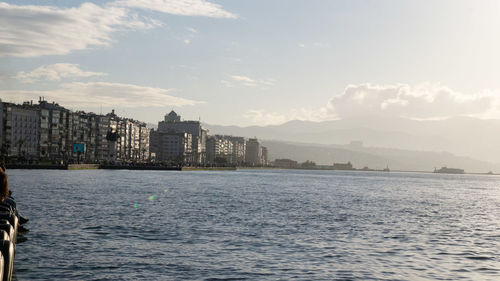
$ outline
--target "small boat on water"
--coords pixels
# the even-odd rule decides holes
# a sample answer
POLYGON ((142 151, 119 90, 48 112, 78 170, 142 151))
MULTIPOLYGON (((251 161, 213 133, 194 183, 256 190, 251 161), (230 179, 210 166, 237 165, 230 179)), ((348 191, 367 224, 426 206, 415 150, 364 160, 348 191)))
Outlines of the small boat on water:
POLYGON ((435 167, 434 173, 438 173, 455 174, 464 174, 464 170, 463 169, 453 168, 442 167, 441 169, 436 169, 435 167))

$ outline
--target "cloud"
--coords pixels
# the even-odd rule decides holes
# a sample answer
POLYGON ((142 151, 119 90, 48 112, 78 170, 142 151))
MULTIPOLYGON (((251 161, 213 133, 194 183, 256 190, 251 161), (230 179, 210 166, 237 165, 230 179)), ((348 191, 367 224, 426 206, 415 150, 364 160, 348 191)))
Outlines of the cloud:
MULTIPOLYGON (((202 16, 218 18, 235 18, 237 16, 224 10, 219 5, 201 0, 124 0, 106 3, 102 6, 86 2, 77 7, 67 8, 62 8, 51 6, 17 5, 0 2, 0 56, 35 57, 46 55, 64 55, 73 51, 84 50, 92 47, 105 46, 110 46, 113 41, 112 36, 113 32, 147 29, 162 25, 159 21, 153 19, 140 17, 132 8, 153 10, 176 15, 195 16, 202 16)), ((192 34, 197 30, 190 28, 189 30, 192 34)))
POLYGON ((75 50, 83 50, 93 46, 107 46, 112 42, 111 33, 118 30, 143 29, 155 26, 155 22, 142 20, 133 14, 129 14, 126 9, 110 6, 103 7, 90 3, 83 3, 81 6, 67 9, 48 6, 24 6, 0 3, 0 56, 35 57, 45 55, 63 55, 75 50))
POLYGON ((394 117, 402 117, 418 119, 445 118, 456 116, 485 116, 499 110, 499 95, 495 93, 485 91, 470 95, 466 95, 455 91, 447 87, 440 85, 426 83, 415 86, 404 84, 380 85, 367 84, 353 85, 348 85, 342 93, 332 98, 328 104, 329 111, 341 118, 371 115, 394 117))
POLYGON ((233 81, 229 81, 226 79, 221 81, 221 83, 227 87, 234 87, 236 83, 237 84, 250 87, 258 86, 262 86, 264 87, 268 86, 272 86, 276 83, 275 79, 268 78, 264 79, 254 79, 247 76, 237 75, 229 75, 228 78, 229 78, 233 81))
POLYGON ((332 114, 327 107, 324 107, 320 108, 295 108, 290 110, 288 121, 291 120, 314 121, 316 122, 335 119, 335 115, 332 114))
POLYGON ((107 75, 106 73, 92 72, 87 72, 80 69, 78 64, 60 63, 55 64, 42 66, 37 68, 32 71, 28 72, 20 72, 14 77, 17 79, 25 83, 31 83, 42 80, 57 81, 66 78, 90 77, 93 76, 102 76, 107 75))
POLYGON ((262 109, 251 109, 244 113, 243 117, 249 120, 253 123, 257 125, 276 125, 285 123, 292 120, 313 121, 317 122, 322 121, 335 119, 335 116, 331 114, 327 108, 323 107, 324 108, 293 108, 287 111, 286 113, 268 112, 262 109))
POLYGON ((188 16, 202 16, 216 18, 227 18, 234 19, 238 17, 234 14, 222 9, 220 5, 201 0, 121 0, 114 2, 118 5, 132 8, 136 8, 155 11, 170 14, 188 16))
POLYGON ((253 84, 257 82, 255 80, 251 78, 246 76, 233 75, 230 77, 236 81, 238 81, 246 83, 251 83, 253 84))
POLYGON ((248 119, 253 123, 263 126, 272 125, 276 125, 281 124, 289 120, 286 116, 275 112, 266 112, 262 110, 251 109, 244 113, 244 118, 248 119))
POLYGON ((317 121, 371 116, 392 117, 400 117, 414 119, 443 119, 461 116, 471 116, 479 118, 500 118, 500 91, 494 90, 486 90, 467 95, 438 84, 425 83, 414 86, 403 84, 375 85, 367 83, 368 84, 348 85, 342 93, 333 97, 324 107, 312 108, 293 108, 280 113, 254 109, 248 111, 244 114, 245 118, 258 125, 269 125, 280 124, 292 120, 317 121))
POLYGON ((195 29, 191 27, 187 27, 186 29, 190 32, 194 34, 198 33, 199 32, 195 29))
POLYGON ((75 82, 62 84, 57 90, 39 91, 7 90, 0 91, 3 100, 20 103, 24 101, 38 99, 39 96, 44 96, 47 101, 53 100, 64 106, 72 107, 80 109, 91 107, 119 107, 124 108, 147 107, 164 107, 194 105, 204 102, 185 99, 166 94, 174 90, 149 87, 128 84, 101 82, 89 82, 89 83, 75 82))

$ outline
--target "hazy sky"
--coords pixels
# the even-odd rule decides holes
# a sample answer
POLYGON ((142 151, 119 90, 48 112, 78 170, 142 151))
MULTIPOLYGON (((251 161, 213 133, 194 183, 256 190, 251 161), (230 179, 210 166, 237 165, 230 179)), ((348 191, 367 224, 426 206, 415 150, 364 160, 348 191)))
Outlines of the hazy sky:
POLYGON ((465 115, 500 119, 500 1, 398 1, 230 0, 223 1, 179 0, 57 1, 39 1, 0 1, 0 98, 5 101, 37 100, 39 95, 69 108, 105 113, 114 108, 119 115, 155 123, 173 108, 186 119, 198 119, 211 124, 236 125, 259 125, 276 124, 295 119, 315 121, 358 116, 366 114, 426 119, 465 115))

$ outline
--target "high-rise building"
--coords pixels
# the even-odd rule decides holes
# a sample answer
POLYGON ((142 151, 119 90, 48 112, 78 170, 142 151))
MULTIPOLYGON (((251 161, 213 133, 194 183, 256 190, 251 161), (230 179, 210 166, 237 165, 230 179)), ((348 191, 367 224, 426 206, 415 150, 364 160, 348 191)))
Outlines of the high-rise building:
POLYGON ((81 161, 91 163, 113 160, 124 161, 144 162, 149 160, 149 129, 146 128, 146 124, 132 119, 119 117, 112 113, 105 115, 100 115, 81 111, 73 112, 53 102, 49 103, 41 97, 37 105, 27 101, 21 105, 0 102, 0 155, 5 156, 23 156, 31 158, 61 162, 81 161), (86 149, 83 153, 73 152, 73 144, 83 144, 86 149), (115 133, 116 139, 109 140, 109 133, 115 133))
POLYGON ((29 158, 38 158, 39 113, 38 108, 34 107, 28 102, 22 105, 18 105, 10 103, 3 103, 2 108, 4 125, 3 128, 2 135, 3 152, 9 156, 13 156, 29 158))
POLYGON ((71 148, 75 144, 85 144, 85 152, 79 155, 79 153, 75 152, 71 149, 70 158, 74 160, 91 161, 92 155, 93 154, 89 151, 93 151, 91 141, 91 115, 82 111, 76 112, 70 112, 71 126, 71 134, 70 141, 71 148), (80 157, 80 159, 77 158, 80 157))
POLYGON ((220 164, 243 165, 245 162, 245 150, 246 146, 245 139, 241 137, 222 135, 216 135, 212 136, 207 136, 207 143, 206 148, 207 162, 210 164, 220 164))
POLYGON ((173 109, 169 114, 165 115, 164 121, 160 121, 158 124, 158 132, 167 133, 167 132, 186 133, 190 134, 192 137, 192 164, 198 164, 206 162, 206 146, 207 130, 202 127, 200 121, 181 121, 181 116, 177 115, 173 109))
POLYGON ((251 138, 247 141, 246 145, 246 149, 245 160, 247 164, 247 165, 254 166, 258 166, 262 165, 262 147, 260 141, 256 138, 251 138))
POLYGON ((206 143, 206 159, 209 164, 230 164, 232 161, 231 153, 232 151, 232 144, 227 136, 217 135, 212 136, 208 136, 206 143))
POLYGON ((237 165, 242 165, 245 163, 246 143, 245 138, 241 137, 233 136, 229 136, 229 138, 232 144, 231 151, 231 163, 237 165))
POLYGON ((151 130, 150 137, 150 149, 154 157, 156 162, 173 162, 177 164, 191 163, 192 159, 192 135, 184 132, 176 132, 172 131, 168 132, 163 132, 151 130))
POLYGON ((107 142, 108 152, 107 160, 112 160, 110 157, 117 161, 125 161, 144 162, 149 161, 149 136, 149 129, 147 128, 145 123, 128 118, 122 118, 117 116, 112 109, 112 112, 106 115, 106 119, 102 119, 104 123, 107 124, 106 128, 107 134, 109 133, 114 134, 115 139, 108 143, 107 142), (111 144, 115 147, 110 148, 111 144), (111 157, 110 153, 111 151, 113 155, 111 157))
POLYGON ((40 157, 52 160, 66 160, 69 156, 71 149, 71 129, 70 131, 71 116, 70 111, 54 102, 50 103, 40 98, 38 106, 40 113, 40 157))
POLYGON ((266 166, 269 165, 268 152, 268 151, 267 147, 262 146, 262 157, 261 162, 262 160, 262 165, 266 166))

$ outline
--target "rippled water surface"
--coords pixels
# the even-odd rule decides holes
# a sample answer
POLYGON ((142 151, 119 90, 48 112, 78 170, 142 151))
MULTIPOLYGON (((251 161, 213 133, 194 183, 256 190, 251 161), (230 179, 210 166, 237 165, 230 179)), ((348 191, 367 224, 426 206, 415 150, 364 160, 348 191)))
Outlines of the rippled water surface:
POLYGON ((359 172, 250 170, 219 172, 137 171, 44 171, 10 170, 9 180, 20 209, 31 221, 27 224, 29 241, 17 246, 14 276, 19 280, 287 280, 364 280, 368 279, 405 280, 434 279, 500 280, 500 176, 489 176, 359 172))

